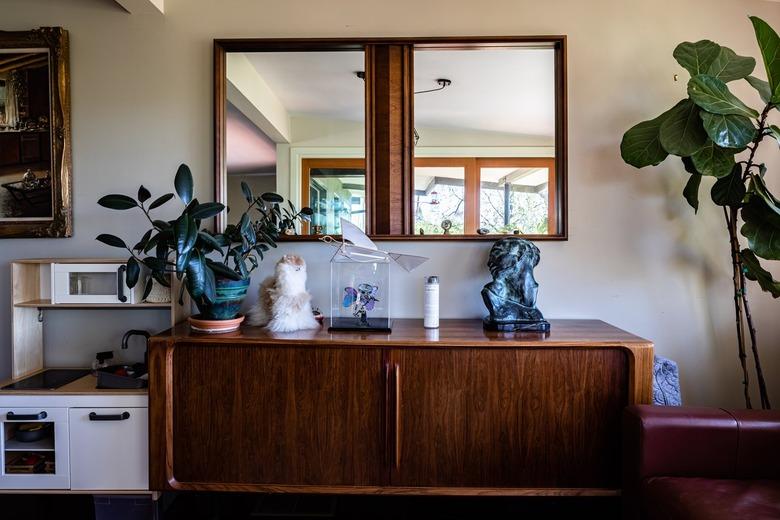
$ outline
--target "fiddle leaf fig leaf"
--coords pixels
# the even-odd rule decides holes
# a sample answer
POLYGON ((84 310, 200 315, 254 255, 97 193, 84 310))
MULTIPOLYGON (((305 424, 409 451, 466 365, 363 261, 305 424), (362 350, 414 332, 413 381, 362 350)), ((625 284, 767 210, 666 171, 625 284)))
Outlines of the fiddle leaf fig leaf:
POLYGON ((736 80, 745 78, 752 73, 755 68, 756 63, 755 58, 739 56, 732 49, 722 46, 719 53, 706 72, 706 74, 719 79, 725 83, 736 80))
POLYGON ((683 195, 689 204, 695 211, 697 214, 699 203, 698 195, 702 176, 697 173, 693 173, 690 177, 683 190, 683 195))
POLYGON ((623 160, 627 163, 637 168, 642 168, 646 166, 654 166, 659 164, 667 157, 668 153, 661 145, 659 133, 661 125, 667 117, 670 111, 668 111, 654 119, 638 123, 624 134, 620 147, 623 160))
POLYGON ((755 118, 759 116, 757 111, 747 106, 735 96, 731 93, 725 83, 719 79, 706 75, 698 75, 691 78, 688 84, 688 93, 692 100, 700 107, 708 112, 725 115, 732 114, 755 118))
POLYGON ((735 163, 733 151, 729 151, 718 146, 710 140, 705 146, 691 157, 693 163, 697 171, 703 175, 718 177, 718 178, 726 176, 731 172, 735 163))
POLYGON ((766 292, 769 292, 775 298, 780 297, 780 282, 773 279, 772 275, 761 266, 759 260, 751 250, 747 249, 743 249, 740 253, 740 257, 742 261, 743 271, 748 279, 758 282, 759 286, 766 292))
POLYGON ((189 168, 186 164, 181 164, 178 169, 174 179, 174 184, 175 190, 180 199, 187 205, 191 202, 193 194, 193 180, 191 172, 189 168))
POLYGON ((750 188, 751 193, 755 193, 757 195, 766 203, 767 207, 779 215, 780 215, 780 202, 768 189, 762 177, 754 175, 751 177, 750 188))
POLYGON ((709 40, 701 40, 694 43, 690 42, 683 42, 678 45, 672 53, 677 62, 689 72, 691 76, 707 73, 713 63, 719 55, 722 46, 709 40))
POLYGON ((98 204, 109 209, 118 210, 127 210, 138 206, 137 202, 131 197, 120 194, 112 194, 101 197, 98 201, 98 204))
POLYGON ((753 76, 748 76, 744 79, 756 90, 757 90, 763 102, 768 104, 771 100, 772 95, 770 87, 768 82, 760 79, 753 76))
POLYGON ((780 128, 776 125, 770 125, 769 128, 769 132, 770 134, 778 143, 780 146, 780 128))
POLYGON ((771 102, 776 104, 780 102, 780 36, 766 22, 759 18, 754 16, 749 18, 753 25, 758 44, 761 51, 771 93, 771 102))
POLYGON ((703 147, 707 141, 707 134, 702 125, 702 121, 699 116, 700 110, 698 106, 688 98, 680 102, 670 110, 659 128, 659 136, 661 145, 666 152, 679 156, 690 156, 703 147))
POLYGON ((753 141, 756 136, 756 129, 749 118, 739 115, 729 115, 715 114, 703 111, 700 114, 704 129, 711 140, 719 146, 726 148, 743 148, 753 141))
POLYGON ((746 189, 742 177, 742 169, 739 164, 735 164, 731 173, 727 176, 717 179, 711 190, 711 198, 716 205, 723 206, 739 206, 744 198, 746 193, 746 189))
POLYGON ((769 208, 763 199, 756 195, 751 195, 742 209, 741 214, 744 223, 741 229, 741 234, 747 238, 750 249, 759 257, 771 260, 780 260, 780 216, 769 208))

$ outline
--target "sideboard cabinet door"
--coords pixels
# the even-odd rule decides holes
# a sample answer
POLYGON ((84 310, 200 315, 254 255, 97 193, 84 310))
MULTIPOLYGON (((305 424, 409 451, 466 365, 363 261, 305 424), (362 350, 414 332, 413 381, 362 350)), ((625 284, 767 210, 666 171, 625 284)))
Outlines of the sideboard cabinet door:
POLYGON ((173 431, 167 437, 170 474, 165 478, 170 486, 185 489, 220 489, 220 484, 353 485, 379 485, 382 479, 384 375, 382 371, 382 354, 380 349, 302 347, 222 343, 208 344, 176 343, 171 353, 172 385, 168 388, 173 431))
POLYGON ((461 349, 418 349, 396 350, 391 352, 390 404, 392 484, 398 486, 523 487, 572 487, 619 488, 619 422, 622 408, 627 404, 628 365, 626 353, 622 349, 574 348, 518 349, 465 348, 461 349))

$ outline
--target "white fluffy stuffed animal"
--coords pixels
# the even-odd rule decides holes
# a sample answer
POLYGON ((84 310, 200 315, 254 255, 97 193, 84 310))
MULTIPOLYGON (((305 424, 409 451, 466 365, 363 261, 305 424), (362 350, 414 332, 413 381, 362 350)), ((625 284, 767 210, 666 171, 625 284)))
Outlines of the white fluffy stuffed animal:
POLYGON ((259 301, 248 313, 248 324, 253 325, 265 326, 272 332, 291 332, 301 330, 318 328, 320 325, 314 317, 310 304, 311 296, 306 290, 306 284, 307 274, 305 261, 301 257, 294 255, 284 255, 275 266, 275 274, 265 279, 259 289, 259 301))

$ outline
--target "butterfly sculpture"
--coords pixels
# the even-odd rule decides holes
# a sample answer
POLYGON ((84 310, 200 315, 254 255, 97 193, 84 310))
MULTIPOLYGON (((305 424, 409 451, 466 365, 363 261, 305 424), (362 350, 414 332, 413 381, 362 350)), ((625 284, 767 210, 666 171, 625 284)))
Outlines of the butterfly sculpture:
POLYGON ((367 313, 374 309, 376 303, 379 302, 377 295, 379 289, 378 286, 366 283, 362 283, 357 286, 357 289, 350 286, 344 289, 343 307, 348 308, 352 307, 353 315, 363 322, 367 322, 367 313))

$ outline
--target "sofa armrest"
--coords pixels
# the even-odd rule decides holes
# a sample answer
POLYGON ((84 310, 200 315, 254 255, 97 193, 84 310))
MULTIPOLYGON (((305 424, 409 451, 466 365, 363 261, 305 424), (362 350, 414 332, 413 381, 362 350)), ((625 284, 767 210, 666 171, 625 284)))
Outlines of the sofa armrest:
POLYGON ((701 477, 710 478, 731 478, 735 476, 739 434, 737 422, 733 416, 724 410, 711 408, 667 407, 644 405, 637 405, 626 408, 623 419, 623 451, 624 485, 654 476, 701 477))

